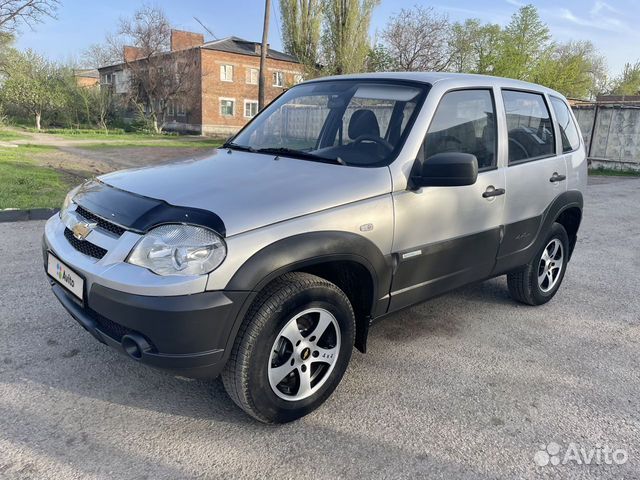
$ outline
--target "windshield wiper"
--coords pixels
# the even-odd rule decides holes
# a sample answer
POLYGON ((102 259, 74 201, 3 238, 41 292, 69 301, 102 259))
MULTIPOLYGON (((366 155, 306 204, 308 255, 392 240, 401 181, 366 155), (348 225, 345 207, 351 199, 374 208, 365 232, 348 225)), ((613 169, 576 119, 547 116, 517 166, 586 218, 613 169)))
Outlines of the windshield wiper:
POLYGON ((257 153, 272 154, 277 156, 284 155, 302 159, 342 165, 347 165, 341 158, 333 158, 325 157, 308 152, 284 147, 275 147, 273 148, 262 148, 255 150, 257 153))
POLYGON ((224 148, 234 150, 250 152, 255 152, 257 151, 253 147, 242 145, 237 144, 232 142, 227 142, 221 146, 224 148))

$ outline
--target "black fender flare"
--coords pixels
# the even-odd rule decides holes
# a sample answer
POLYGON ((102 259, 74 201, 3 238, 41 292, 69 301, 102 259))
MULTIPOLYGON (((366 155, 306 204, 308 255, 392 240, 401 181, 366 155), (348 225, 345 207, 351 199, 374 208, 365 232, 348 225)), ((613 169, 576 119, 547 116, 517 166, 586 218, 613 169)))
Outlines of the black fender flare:
MULTIPOLYGON (((239 329, 246 314, 258 293, 270 282, 283 274, 319 264, 337 261, 348 261, 355 262, 366 268, 371 277, 373 287, 370 317, 375 317, 384 314, 388 306, 388 295, 391 284, 392 271, 391 256, 385 256, 375 244, 363 236, 348 232, 338 231, 322 231, 298 234, 275 242, 263 248, 250 257, 236 272, 225 287, 225 291, 247 291, 251 292, 240 309, 230 333, 225 350, 225 362, 229 355, 239 329)), ((366 348, 366 340, 369 317, 357 340, 356 346, 363 352, 366 348)))
POLYGON ((373 298, 375 302, 379 297, 379 292, 385 292, 383 296, 388 294, 391 282, 391 267, 387 259, 375 244, 363 236, 348 232, 336 231, 323 231, 299 234, 279 240, 261 249, 248 259, 236 272, 226 286, 224 290, 258 292, 271 281, 285 273, 316 264, 334 261, 353 261, 365 267, 370 273, 374 287, 373 298))

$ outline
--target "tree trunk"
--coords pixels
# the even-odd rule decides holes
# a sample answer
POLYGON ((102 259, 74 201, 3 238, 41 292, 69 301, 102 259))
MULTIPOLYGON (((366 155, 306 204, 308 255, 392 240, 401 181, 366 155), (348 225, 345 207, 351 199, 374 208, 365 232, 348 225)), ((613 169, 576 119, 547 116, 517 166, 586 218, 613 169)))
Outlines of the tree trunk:
POLYGON ((269 28, 270 4, 270 0, 265 0, 265 8, 263 30, 260 63, 259 82, 258 109, 261 110, 265 107, 265 89, 266 75, 265 77, 267 55, 268 51, 268 34, 269 28))
POLYGON ((155 133, 160 133, 160 132, 158 124, 158 120, 156 116, 154 115, 152 120, 153 128, 155 133))
POLYGON ((39 112, 38 111, 35 115, 35 122, 36 130, 40 131, 41 129, 41 113, 39 112))

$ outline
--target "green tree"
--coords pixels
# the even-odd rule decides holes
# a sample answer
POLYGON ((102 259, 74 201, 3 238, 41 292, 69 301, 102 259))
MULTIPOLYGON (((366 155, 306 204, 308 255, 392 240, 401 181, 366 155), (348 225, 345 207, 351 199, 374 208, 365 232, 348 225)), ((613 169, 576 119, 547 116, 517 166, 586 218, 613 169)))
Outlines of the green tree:
POLYGON ((468 19, 463 23, 457 23, 452 26, 452 33, 450 42, 451 56, 451 70, 458 72, 488 74, 493 73, 500 45, 501 35, 501 29, 499 25, 493 24, 482 24, 479 19, 468 19))
POLYGON ((381 72, 394 71, 396 68, 396 63, 394 58, 385 46, 379 43, 370 49, 366 62, 366 70, 370 72, 381 72))
POLYGON ((626 63, 623 71, 621 75, 614 79, 611 91, 610 93, 614 95, 640 95, 640 61, 638 61, 634 64, 626 63))
POLYGON ((537 9, 532 5, 527 5, 520 8, 512 17, 510 22, 505 28, 502 33, 494 70, 495 75, 524 80, 531 80, 533 74, 538 67, 541 60, 545 59, 551 46, 551 36, 548 26, 540 19, 537 9))
POLYGON ((58 69, 55 65, 31 50, 27 50, 23 52, 16 52, 11 56, 2 89, 3 98, 33 117, 36 129, 40 130, 42 115, 62 106, 64 104, 58 69))
POLYGON ((322 5, 321 0, 280 0, 280 7, 282 23, 282 38, 285 51, 297 57, 304 67, 308 76, 313 76, 317 70, 320 44, 322 17, 322 5))
POLYGON ((322 55, 327 73, 342 74, 362 72, 365 68, 367 57, 371 49, 369 37, 369 29, 373 10, 379 4, 380 0, 323 0, 324 29, 322 37, 322 55))
POLYGON ((606 69, 604 60, 597 52, 593 44, 588 41, 575 41, 556 45, 549 49, 539 62, 535 71, 531 72, 531 80, 554 89, 568 97, 586 99, 595 96, 602 87, 606 80, 606 69))

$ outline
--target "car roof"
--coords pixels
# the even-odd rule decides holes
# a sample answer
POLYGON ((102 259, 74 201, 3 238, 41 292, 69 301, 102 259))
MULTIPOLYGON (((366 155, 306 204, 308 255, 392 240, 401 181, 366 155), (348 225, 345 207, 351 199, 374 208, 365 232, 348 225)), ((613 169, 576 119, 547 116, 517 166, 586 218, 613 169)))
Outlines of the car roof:
POLYGON ((352 74, 323 77, 310 80, 304 83, 342 79, 363 80, 377 79, 386 80, 401 80, 419 82, 432 85, 441 84, 453 88, 457 86, 462 86, 467 87, 471 84, 475 83, 505 88, 509 88, 542 92, 562 98, 565 98, 562 94, 549 88, 529 82, 501 77, 485 75, 442 72, 379 72, 375 73, 352 74))

